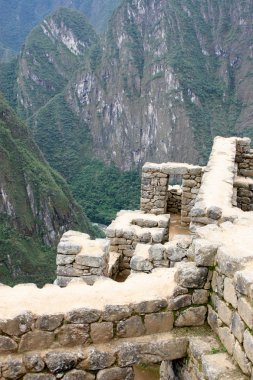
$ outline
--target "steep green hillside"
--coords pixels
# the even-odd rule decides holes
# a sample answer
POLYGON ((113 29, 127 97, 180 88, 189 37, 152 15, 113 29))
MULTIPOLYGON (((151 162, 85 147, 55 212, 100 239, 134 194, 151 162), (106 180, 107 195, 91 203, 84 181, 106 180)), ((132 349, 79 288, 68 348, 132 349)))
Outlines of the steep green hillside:
POLYGON ((71 228, 78 229, 89 233, 94 236, 95 232, 93 228, 74 201, 65 182, 44 160, 37 147, 32 140, 27 128, 17 117, 2 97, 0 95, 0 264, 0 282, 11 283, 35 281, 40 284, 54 279, 55 248, 50 250, 49 246, 55 246, 63 232, 71 228))
MULTIPOLYGON (((81 11, 86 15, 97 30, 102 30, 105 26, 108 19, 114 10, 120 2, 120 0, 107 0, 105 5, 104 0, 23 0, 18 0, 12 1, 0 0, 0 46, 3 44, 7 50, 11 50, 18 52, 31 29, 37 25, 45 16, 59 7, 64 7, 73 8, 81 11)), ((0 61, 2 55, 0 47, 0 61)), ((10 53, 5 51, 5 56, 10 53)))

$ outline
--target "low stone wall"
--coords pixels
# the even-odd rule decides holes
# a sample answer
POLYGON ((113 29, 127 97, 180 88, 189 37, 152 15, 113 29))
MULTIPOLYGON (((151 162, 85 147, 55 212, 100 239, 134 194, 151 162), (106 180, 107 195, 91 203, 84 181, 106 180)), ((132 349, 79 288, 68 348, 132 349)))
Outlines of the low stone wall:
POLYGON ((106 232, 107 237, 110 241, 110 251, 115 252, 120 254, 119 263, 119 272, 125 274, 127 276, 130 272, 130 261, 136 246, 140 242, 153 244, 158 243, 163 243, 168 241, 170 216, 168 215, 162 215, 158 216, 151 214, 144 214, 144 212, 138 211, 121 211, 116 218, 107 229, 106 232))
POLYGON ((181 214, 182 193, 182 187, 178 185, 173 185, 175 186, 170 186, 169 185, 168 190, 167 211, 168 213, 181 214))
POLYGON ((56 283, 60 286, 65 286, 73 279, 80 278, 89 284, 93 284, 95 280, 102 276, 109 276, 109 241, 105 239, 90 240, 90 236, 86 234, 75 231, 69 231, 64 233, 57 248, 57 255, 56 259, 57 269, 57 278, 56 283))
POLYGON ((238 174, 239 176, 248 177, 253 177, 253 151, 250 147, 251 140, 248 138, 237 138, 236 155, 236 162, 238 166, 238 174))
POLYGON ((234 186, 237 190, 236 195, 236 203, 237 207, 244 211, 253 211, 253 179, 252 179, 248 177, 236 177, 235 181, 234 182, 234 186))

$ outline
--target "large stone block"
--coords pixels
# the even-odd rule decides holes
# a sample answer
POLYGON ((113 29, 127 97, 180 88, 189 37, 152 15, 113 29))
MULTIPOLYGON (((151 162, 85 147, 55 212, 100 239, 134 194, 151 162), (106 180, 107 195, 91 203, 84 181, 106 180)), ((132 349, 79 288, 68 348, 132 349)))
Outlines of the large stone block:
POLYGON ((207 304, 209 295, 209 292, 207 290, 203 289, 195 289, 192 295, 192 304, 200 305, 201 304, 207 304))
POLYGON ((111 367, 115 362, 116 358, 115 357, 112 353, 108 352, 104 352, 100 351, 94 347, 88 349, 88 355, 80 365, 84 367, 85 369, 93 371, 99 370, 111 367))
POLYGON ((224 299, 229 303, 236 309, 237 309, 237 297, 235 287, 232 279, 226 277, 224 280, 224 299))
POLYGON ((160 311, 162 309, 166 308, 168 305, 167 301, 164 299, 158 299, 154 300, 146 301, 135 303, 137 304, 132 304, 131 307, 135 313, 142 315, 152 313, 156 313, 160 311))
POLYGON ((33 332, 29 332, 22 336, 19 346, 19 351, 21 352, 37 350, 50 348, 54 341, 55 336, 54 333, 45 331, 31 331, 33 332))
POLYGON ((249 375, 251 374, 251 366, 249 361, 242 348, 240 344, 236 341, 234 349, 233 356, 235 360, 238 364, 244 374, 249 375))
POLYGON ((227 325, 230 326, 230 325, 232 318, 232 311, 226 304, 226 303, 219 299, 218 298, 217 305, 217 310, 219 318, 227 325))
POLYGON ((61 373, 65 371, 69 370, 75 367, 76 366, 78 357, 76 353, 68 352, 50 352, 45 355, 44 359, 47 366, 51 373, 61 373))
POLYGON ((174 318, 173 313, 169 312, 165 312, 163 313, 159 313, 146 315, 144 321, 146 332, 148 334, 154 334, 169 331, 173 329, 174 318))
POLYGON ((57 251, 58 253, 66 255, 74 255, 78 254, 81 250, 83 245, 68 241, 60 241, 59 245, 58 243, 57 251))
POLYGON ((92 323, 90 326, 91 331, 90 333, 93 343, 102 343, 110 341, 112 338, 113 340, 113 323, 111 322, 103 322, 99 323, 92 323))
POLYGON ((3 379, 5 379, 16 380, 22 377, 26 372, 26 370, 23 364, 22 358, 20 357, 13 357, 9 356, 3 369, 2 373, 3 375, 3 379))
POLYGON ((178 284, 186 288, 203 288, 206 282, 208 273, 208 269, 206 268, 198 268, 195 263, 189 263, 181 263, 177 266, 177 270, 175 274, 175 279, 178 284))
POLYGON ((200 326, 204 324, 206 318, 207 308, 208 307, 202 306, 198 307, 191 307, 181 312, 175 322, 175 326, 179 327, 190 326, 200 326))
POLYGON ((243 336, 245 329, 245 325, 244 323, 237 312, 234 312, 232 317, 231 326, 231 330, 233 334, 237 339, 241 344, 243 340, 243 336))
POLYGON ((169 311, 170 310, 177 310, 187 306, 191 305, 192 301, 192 297, 191 294, 186 294, 184 295, 180 295, 176 297, 169 299, 168 304, 169 311))
POLYGON ((112 367, 114 368, 110 368, 99 371, 97 375, 97 380, 133 380, 134 378, 134 374, 133 369, 129 367, 124 368, 116 367, 112 367))
POLYGON ((79 308, 71 311, 66 314, 65 318, 67 322, 72 323, 83 324, 95 322, 100 318, 101 312, 100 310, 94 309, 83 308, 79 308))
POLYGON ((103 311, 102 319, 106 321, 119 321, 123 319, 128 318, 131 314, 131 310, 129 306, 125 305, 107 305, 105 308, 104 313, 103 311))
POLYGON ((246 330, 244 333, 243 346, 247 356, 253 364, 253 337, 249 330, 246 330))
POLYGON ((27 369, 32 372, 40 372, 44 369, 45 365, 45 364, 40 354, 41 353, 33 352, 32 353, 28 353, 23 356, 24 364, 27 369))
POLYGON ((64 347, 68 347, 75 346, 84 345, 87 341, 89 338, 89 325, 75 324, 76 325, 67 324, 61 327, 60 327, 57 333, 57 338, 60 345, 64 347))
POLYGON ((238 312, 241 317, 248 326, 249 328, 253 329, 253 308, 249 302, 243 297, 240 297, 238 300, 238 312))
POLYGON ((56 314, 52 315, 43 315, 38 317, 35 325, 37 329, 49 331, 53 331, 58 327, 60 326, 63 320, 64 316, 63 314, 56 314))
POLYGON ((234 350, 235 343, 235 339, 233 335, 228 327, 219 327, 218 330, 218 335, 221 341, 230 355, 232 355, 234 350))
POLYGON ((62 380, 95 380, 95 375, 92 374, 82 370, 75 370, 75 369, 68 372, 63 376, 62 380))
POLYGON ((130 263, 131 269, 137 271, 146 272, 150 272, 153 268, 153 264, 148 260, 142 257, 138 256, 133 256, 130 263))
POLYGON ((30 330, 31 330, 32 325, 33 321, 33 316, 31 312, 26 311, 12 319, 6 320, 0 320, 0 330, 1 330, 5 333, 11 336, 18 336, 22 335, 30 330))
POLYGON ((195 261, 197 266, 203 266, 210 267, 214 265, 214 263, 215 257, 217 253, 218 245, 210 242, 208 240, 202 239, 197 239, 193 240, 193 250, 195 258, 195 261))
POLYGON ((10 338, 5 336, 0 336, 0 353, 7 353, 16 351, 18 347, 16 342, 10 338))
POLYGON ((141 317, 137 316, 133 316, 128 319, 124 321, 120 321, 117 325, 116 332, 119 337, 135 337, 143 335, 145 332, 145 330, 141 317))
POLYGON ((53 375, 48 373, 42 373, 30 374, 31 373, 27 374, 23 377, 23 380, 54 380, 57 378, 53 375))

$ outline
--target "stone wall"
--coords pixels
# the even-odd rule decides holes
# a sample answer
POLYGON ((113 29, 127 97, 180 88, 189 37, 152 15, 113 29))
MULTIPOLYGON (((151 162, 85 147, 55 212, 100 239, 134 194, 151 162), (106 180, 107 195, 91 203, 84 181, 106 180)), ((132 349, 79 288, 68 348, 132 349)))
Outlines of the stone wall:
POLYGON ((239 208, 244 211, 253 211, 253 180, 249 177, 236 177, 235 181, 234 182, 234 186, 236 189, 236 206, 239 208))
POLYGON ((136 211, 122 211, 116 215, 117 217, 106 230, 107 237, 110 241, 110 251, 115 252, 120 254, 119 261, 119 273, 126 276, 130 273, 130 261, 137 244, 141 242, 148 244, 163 243, 168 241, 170 216, 168 215, 162 215, 144 214, 144 212, 136 211))
POLYGON ((238 166, 238 174, 239 176, 248 177, 253 177, 253 151, 250 147, 251 140, 248 138, 237 138, 236 153, 236 162, 238 166))
MULTIPOLYGON (((57 269, 57 278, 56 283, 60 286, 66 286, 72 279, 79 278, 91 285, 97 279, 101 276, 109 276, 109 241, 105 239, 90 240, 89 235, 74 231, 69 231, 64 233, 57 248, 57 255, 56 259, 57 269)), ((113 271, 112 267, 110 270, 113 271)))
POLYGON ((203 171, 203 168, 199 166, 195 166, 181 163, 168 163, 158 164, 146 163, 143 167, 142 174, 141 197, 141 210, 145 212, 155 214, 157 215, 166 213, 168 208, 168 203, 170 209, 178 209, 178 199, 176 198, 175 208, 171 201, 173 197, 169 197, 171 193, 169 189, 169 176, 182 176, 181 215, 182 224, 187 226, 190 222, 189 213, 194 203, 199 190, 203 171))

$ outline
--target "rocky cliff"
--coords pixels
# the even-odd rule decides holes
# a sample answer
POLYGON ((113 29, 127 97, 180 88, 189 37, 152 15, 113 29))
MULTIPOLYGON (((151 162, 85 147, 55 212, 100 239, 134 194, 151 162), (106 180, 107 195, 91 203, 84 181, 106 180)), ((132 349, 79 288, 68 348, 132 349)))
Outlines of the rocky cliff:
POLYGON ((94 231, 88 220, 82 214, 79 207, 75 203, 63 178, 48 166, 37 147, 32 140, 27 128, 17 117, 0 95, 0 271, 1 281, 11 282, 20 281, 35 281, 39 283, 53 278, 54 264, 55 258, 49 247, 55 245, 64 231, 76 227, 94 235, 94 231), (38 266, 40 270, 34 269, 38 266))

